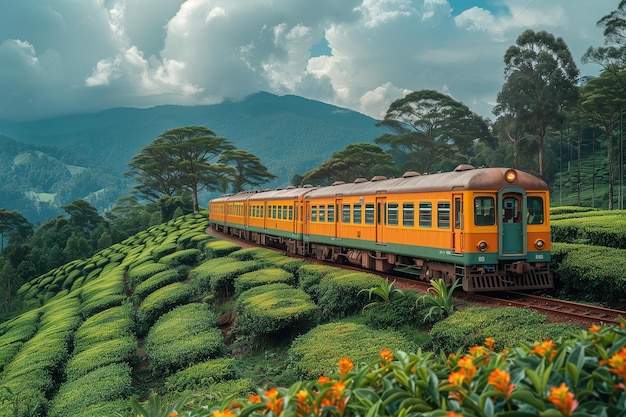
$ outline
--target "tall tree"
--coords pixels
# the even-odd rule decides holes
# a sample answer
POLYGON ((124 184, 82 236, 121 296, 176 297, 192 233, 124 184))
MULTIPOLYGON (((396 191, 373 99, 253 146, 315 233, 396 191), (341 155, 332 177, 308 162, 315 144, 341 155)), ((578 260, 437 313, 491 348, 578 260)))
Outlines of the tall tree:
POLYGON ((319 167, 306 173, 301 179, 301 183, 310 183, 318 185, 329 185, 336 181, 352 182, 357 178, 370 178, 376 175, 392 176, 398 172, 392 155, 375 144, 365 143, 349 144, 344 150, 333 153, 332 157, 328 160, 323 162, 319 167))
POLYGON ((224 138, 219 137, 210 129, 199 126, 189 126, 174 129, 163 132, 149 145, 143 148, 140 154, 134 157, 128 165, 132 168, 125 174, 139 182, 135 189, 139 194, 154 201, 161 195, 173 196, 183 190, 192 192, 195 213, 199 212, 198 193, 203 190, 215 191, 224 189, 226 179, 233 171, 232 167, 212 162, 218 160, 222 153, 235 148, 224 138))
POLYGON ((60 207, 70 215, 70 223, 74 226, 80 229, 87 235, 91 235, 97 226, 105 222, 104 218, 98 214, 97 209, 84 200, 76 200, 70 204, 60 207))
MULTIPOLYGON (((586 85, 581 88, 582 101, 580 108, 593 122, 598 124, 603 129, 607 139, 609 174, 609 201, 608 206, 609 210, 613 209, 614 197, 614 136, 614 132, 617 123, 624 108, 626 108, 626 102, 621 91, 617 86, 615 80, 615 75, 606 70, 601 75, 588 81, 586 85)), ((626 80, 626 72, 622 75, 626 80)))
POLYGON ((505 54, 505 82, 497 97, 497 104, 494 108, 494 114, 501 116, 509 115, 534 133, 539 146, 538 161, 538 175, 543 178, 544 156, 543 144, 547 129, 551 126, 557 126, 565 108, 573 105, 577 99, 577 91, 576 84, 579 72, 568 48, 562 38, 557 38, 545 31, 536 32, 528 29, 517 38, 516 44, 508 48, 505 54))
POLYGON ((33 227, 23 215, 17 211, 10 211, 0 208, 0 251, 4 248, 5 240, 10 244, 12 241, 17 242, 24 241, 27 237, 33 234, 33 227))
POLYGON ((219 164, 233 166, 237 170, 233 173, 232 184, 232 192, 238 192, 243 191, 246 185, 254 186, 258 186, 267 182, 272 179, 278 178, 274 174, 270 173, 265 165, 261 164, 260 158, 246 151, 240 150, 231 150, 223 153, 218 162, 219 164))
POLYGON ((388 109, 384 118, 378 125, 390 128, 396 134, 384 134, 376 139, 376 143, 390 145, 392 149, 399 152, 405 156, 407 161, 404 170, 415 170, 421 172, 428 172, 439 163, 443 161, 448 161, 456 163, 467 162, 469 157, 468 153, 476 139, 491 141, 491 137, 487 123, 481 117, 474 113, 466 106, 447 95, 431 90, 422 90, 411 93, 404 97, 393 102, 388 109))

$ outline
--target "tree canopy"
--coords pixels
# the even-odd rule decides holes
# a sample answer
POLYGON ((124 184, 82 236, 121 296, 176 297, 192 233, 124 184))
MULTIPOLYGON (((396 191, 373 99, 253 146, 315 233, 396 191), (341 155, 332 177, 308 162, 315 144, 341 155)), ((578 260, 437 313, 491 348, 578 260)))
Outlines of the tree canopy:
POLYGON ((574 104, 577 98, 576 84, 579 72, 568 48, 562 38, 557 38, 545 31, 536 32, 528 29, 517 38, 516 44, 508 48, 505 54, 505 82, 497 97, 497 104, 494 108, 494 113, 498 116, 510 115, 516 122, 524 125, 533 132, 539 145, 538 160, 538 175, 543 178, 543 143, 548 127, 558 124, 562 119, 563 109, 574 104))
POLYGON ((325 161, 317 168, 306 173, 300 180, 303 184, 308 183, 318 185, 329 185, 336 181, 352 182, 357 178, 365 178, 369 179, 376 175, 380 175, 391 176, 397 173, 395 162, 391 154, 374 144, 364 143, 350 144, 343 150, 335 152, 330 159, 325 161))
POLYGON ((210 129, 199 126, 189 126, 169 130, 162 133, 149 145, 143 148, 140 153, 129 163, 130 169, 126 174, 136 180, 139 184, 134 188, 140 195, 154 201, 161 195, 172 196, 183 190, 191 191, 193 198, 194 212, 199 212, 198 193, 203 190, 215 191, 220 190, 225 190, 230 178, 235 174, 234 168, 218 163, 219 158, 224 152, 235 149, 233 145, 224 138, 219 137, 210 129))
POLYGON ((445 161, 455 164, 467 162, 469 158, 468 154, 475 140, 491 141, 491 137, 487 123, 480 117, 463 104, 446 95, 433 90, 421 90, 409 94, 404 97, 393 102, 388 109, 384 118, 378 125, 387 126, 396 134, 384 134, 376 139, 376 143, 389 145, 393 150, 402 154, 406 159, 405 170, 414 170, 422 173, 430 171, 445 161))

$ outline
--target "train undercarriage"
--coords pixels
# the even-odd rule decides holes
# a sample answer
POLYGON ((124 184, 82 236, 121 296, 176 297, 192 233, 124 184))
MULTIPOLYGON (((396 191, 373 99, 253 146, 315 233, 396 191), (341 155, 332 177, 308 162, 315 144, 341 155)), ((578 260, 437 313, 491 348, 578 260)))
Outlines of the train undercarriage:
POLYGON ((423 281, 443 279, 449 287, 457 280, 461 281, 463 290, 469 293, 479 292, 535 290, 553 288, 553 279, 547 262, 532 264, 522 260, 503 262, 497 265, 463 265, 397 255, 380 251, 371 251, 309 242, 216 225, 212 225, 216 230, 246 240, 265 246, 273 246, 301 256, 309 256, 324 261, 354 265, 369 270, 384 272, 398 271, 412 275, 423 281))

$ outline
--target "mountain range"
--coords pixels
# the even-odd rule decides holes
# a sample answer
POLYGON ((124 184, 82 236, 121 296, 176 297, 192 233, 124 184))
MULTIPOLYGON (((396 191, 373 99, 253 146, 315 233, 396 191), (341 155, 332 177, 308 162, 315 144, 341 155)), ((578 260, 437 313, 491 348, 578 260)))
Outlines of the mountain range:
POLYGON ((39 224, 62 213, 61 207, 77 199, 85 199, 101 212, 112 207, 116 199, 129 195, 133 185, 123 175, 133 157, 166 130, 186 126, 204 126, 214 131, 217 136, 227 138, 236 148, 256 154, 277 178, 264 186, 270 188, 287 186, 294 174, 304 174, 349 144, 363 142, 371 143, 387 130, 376 126, 377 120, 354 111, 291 95, 281 96, 260 92, 240 101, 226 101, 220 104, 197 106, 164 105, 146 109, 130 108, 115 108, 95 113, 70 115, 41 120, 24 122, 0 121, 0 207, 10 210, 19 210, 32 224, 39 224))

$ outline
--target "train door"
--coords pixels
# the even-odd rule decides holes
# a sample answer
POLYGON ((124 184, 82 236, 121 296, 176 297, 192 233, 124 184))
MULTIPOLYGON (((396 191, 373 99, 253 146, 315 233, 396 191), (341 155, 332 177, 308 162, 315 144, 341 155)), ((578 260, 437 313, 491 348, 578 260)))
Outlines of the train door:
POLYGON ((340 199, 336 199, 335 201, 334 218, 334 236, 339 239, 342 235, 340 228, 341 226, 341 221, 340 217, 343 215, 342 200, 340 199))
POLYGON ((463 217, 463 194, 453 194, 453 225, 452 223, 453 231, 452 235, 453 239, 452 249, 454 253, 463 253, 463 236, 464 232, 463 230, 464 226, 463 217))
POLYGON ((523 218, 525 197, 522 192, 504 192, 501 191, 500 196, 499 218, 500 234, 499 251, 501 256, 516 256, 525 255, 526 241, 524 230, 523 218))
POLYGON ((381 244, 385 244, 385 236, 386 212, 386 197, 376 197, 376 243, 381 244))

